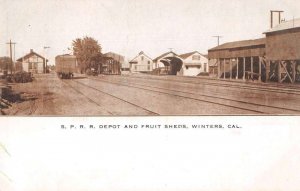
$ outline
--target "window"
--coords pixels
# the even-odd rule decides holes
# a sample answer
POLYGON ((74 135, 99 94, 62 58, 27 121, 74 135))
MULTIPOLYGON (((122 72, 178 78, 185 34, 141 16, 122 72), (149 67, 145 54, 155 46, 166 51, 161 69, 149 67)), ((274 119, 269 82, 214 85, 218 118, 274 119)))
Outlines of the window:
POLYGON ((188 69, 188 66, 186 66, 186 69, 188 69))
POLYGON ((143 61, 144 60, 144 56, 141 56, 141 60, 143 61))
POLYGON ((150 65, 150 61, 148 61, 148 65, 150 65))
POLYGON ((193 55, 192 58, 192 60, 200 60, 200 55, 193 55))
POLYGON ((38 63, 34 63, 34 69, 38 69, 38 63))
POLYGON ((134 70, 137 70, 137 66, 133 67, 136 69, 134 70))
POLYGON ((150 66, 148 66, 148 70, 150 70, 150 66))

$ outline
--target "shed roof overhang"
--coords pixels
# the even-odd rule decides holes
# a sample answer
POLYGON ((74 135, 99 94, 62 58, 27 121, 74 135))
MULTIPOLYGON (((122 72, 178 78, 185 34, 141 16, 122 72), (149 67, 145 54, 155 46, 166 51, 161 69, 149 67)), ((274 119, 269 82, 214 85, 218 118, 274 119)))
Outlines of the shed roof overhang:
POLYGON ((265 54, 266 40, 265 38, 261 38, 261 39, 238 41, 226 43, 216 47, 209 50, 208 51, 208 55, 209 59, 231 58, 241 57, 262 56, 266 55, 265 54))

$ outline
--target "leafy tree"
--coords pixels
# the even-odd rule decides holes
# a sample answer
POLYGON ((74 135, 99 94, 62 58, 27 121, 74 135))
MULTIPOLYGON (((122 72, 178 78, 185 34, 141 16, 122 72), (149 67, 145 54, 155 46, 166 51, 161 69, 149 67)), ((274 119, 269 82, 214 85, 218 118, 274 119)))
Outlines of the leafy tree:
POLYGON ((95 65, 99 63, 100 60, 102 55, 101 52, 101 45, 96 40, 91 37, 87 37, 87 36, 83 38, 78 38, 74 40, 73 40, 72 44, 73 48, 73 52, 74 54, 77 58, 81 72, 85 72, 91 68, 91 67, 95 67, 95 65))

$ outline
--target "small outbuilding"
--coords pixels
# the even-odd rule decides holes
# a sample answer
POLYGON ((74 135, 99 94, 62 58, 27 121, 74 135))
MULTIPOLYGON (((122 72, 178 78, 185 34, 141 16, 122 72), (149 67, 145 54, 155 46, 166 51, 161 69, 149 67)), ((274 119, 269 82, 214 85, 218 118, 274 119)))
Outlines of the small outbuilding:
POLYGON ((27 72, 36 73, 45 73, 46 71, 46 62, 48 62, 48 60, 47 60, 42 56, 33 51, 33 49, 31 49, 29 53, 22 57, 18 59, 17 58, 17 62, 21 62, 22 64, 22 70, 27 72))
POLYGON ((184 53, 186 54, 181 54, 180 57, 182 59, 183 63, 182 69, 180 70, 180 74, 184 76, 196 76, 202 73, 208 73, 208 59, 202 54, 197 51, 192 51, 194 52, 184 53))

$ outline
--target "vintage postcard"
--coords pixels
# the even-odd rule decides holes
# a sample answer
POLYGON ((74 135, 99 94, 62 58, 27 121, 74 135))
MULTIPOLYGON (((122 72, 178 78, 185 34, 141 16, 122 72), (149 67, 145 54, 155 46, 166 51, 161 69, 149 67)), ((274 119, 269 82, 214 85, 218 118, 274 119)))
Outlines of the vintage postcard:
POLYGON ((243 0, 184 0, 41 0, 0 0, 0 144, 0 190, 8 191, 69 190, 168 190, 297 190, 300 186, 298 182, 299 140, 297 136, 300 118, 300 3, 295 0, 243 0))

